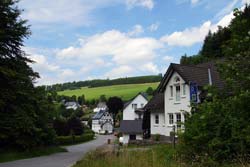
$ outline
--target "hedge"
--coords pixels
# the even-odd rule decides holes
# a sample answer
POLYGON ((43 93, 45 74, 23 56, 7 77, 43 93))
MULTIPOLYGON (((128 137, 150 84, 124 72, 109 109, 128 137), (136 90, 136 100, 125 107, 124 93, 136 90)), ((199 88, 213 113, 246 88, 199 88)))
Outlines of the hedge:
POLYGON ((89 141, 93 139, 94 138, 94 134, 92 133, 85 133, 85 134, 78 136, 57 136, 56 139, 57 144, 62 145, 67 145, 80 143, 89 141))

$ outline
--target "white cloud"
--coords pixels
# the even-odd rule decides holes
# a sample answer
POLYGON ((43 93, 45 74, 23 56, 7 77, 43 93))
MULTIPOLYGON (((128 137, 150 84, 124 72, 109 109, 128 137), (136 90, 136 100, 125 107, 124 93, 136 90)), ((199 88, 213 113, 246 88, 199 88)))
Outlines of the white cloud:
POLYGON ((233 12, 230 12, 230 13, 221 18, 217 23, 213 24, 212 23, 211 21, 207 21, 205 22, 201 25, 196 27, 187 28, 182 31, 178 31, 171 33, 173 34, 168 34, 162 37, 161 40, 171 46, 184 46, 189 47, 197 43, 203 42, 210 29, 212 32, 216 32, 218 30, 218 26, 220 26, 225 27, 229 25, 231 21, 234 17, 233 12))
POLYGON ((154 0, 126 0, 126 3, 129 9, 133 8, 137 6, 144 7, 150 9, 150 10, 153 9, 154 5, 154 0))
POLYGON ((108 78, 112 78, 125 77, 133 74, 134 70, 133 68, 127 65, 124 65, 114 68, 105 74, 103 75, 106 76, 108 78))
POLYGON ((144 31, 144 30, 142 26, 137 24, 137 26, 136 24, 130 32, 128 32, 129 37, 130 36, 137 36, 143 33, 144 31))
POLYGON ((174 60, 174 57, 172 56, 164 56, 163 59, 164 61, 168 61, 169 62, 174 60))
POLYGON ((242 4, 245 5, 246 4, 250 4, 250 0, 242 0, 242 4))
POLYGON ((227 14, 231 12, 232 12, 232 11, 235 7, 235 5, 240 1, 238 0, 233 0, 223 8, 216 14, 215 18, 219 18, 219 19, 223 17, 227 14))
POLYGON ((71 46, 67 48, 60 50, 57 54, 58 58, 63 59, 73 59, 86 60, 98 58, 107 56, 111 56, 111 58, 114 63, 122 65, 127 64, 135 64, 141 62, 151 61, 155 57, 156 53, 155 51, 163 47, 162 43, 157 40, 153 38, 134 38, 125 33, 123 33, 117 30, 111 30, 105 32, 101 34, 97 34, 84 39, 79 47, 75 47, 71 46))
POLYGON ((157 66, 151 62, 147 63, 141 66, 141 69, 145 71, 145 70, 150 73, 156 74, 159 73, 159 70, 157 66))
POLYGON ((197 4, 199 1, 200 0, 191 0, 191 4, 197 4))
POLYGON ((149 31, 153 32, 156 31, 159 27, 159 23, 156 23, 152 24, 148 27, 149 31))
POLYGON ((191 46, 196 43, 203 41, 204 38, 207 34, 211 26, 211 22, 209 21, 208 21, 204 23, 199 27, 196 27, 188 28, 183 31, 177 31, 169 35, 166 35, 161 38, 161 41, 166 42, 168 45, 173 46, 191 46))

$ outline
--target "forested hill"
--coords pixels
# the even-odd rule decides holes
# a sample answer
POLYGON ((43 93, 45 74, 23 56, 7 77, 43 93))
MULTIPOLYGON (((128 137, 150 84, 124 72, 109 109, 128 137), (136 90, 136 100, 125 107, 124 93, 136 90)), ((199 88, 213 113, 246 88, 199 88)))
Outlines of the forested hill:
POLYGON ((47 89, 53 91, 61 91, 69 89, 71 90, 76 89, 83 87, 96 87, 107 86, 125 84, 130 84, 147 83, 160 82, 161 78, 162 80, 162 76, 160 73, 159 75, 141 76, 134 77, 130 77, 114 79, 110 80, 111 79, 99 79, 83 81, 77 81, 64 83, 60 84, 56 84, 49 86, 47 86, 47 89))

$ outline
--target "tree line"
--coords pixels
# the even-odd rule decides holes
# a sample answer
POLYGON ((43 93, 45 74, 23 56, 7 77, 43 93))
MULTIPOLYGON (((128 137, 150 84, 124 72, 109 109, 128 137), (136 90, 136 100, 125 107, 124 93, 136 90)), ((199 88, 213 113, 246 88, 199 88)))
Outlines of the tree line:
POLYGON ((64 83, 51 85, 50 86, 46 86, 46 89, 49 91, 61 91, 69 89, 69 90, 78 89, 82 87, 95 87, 108 86, 115 85, 128 84, 132 84, 147 83, 160 82, 162 78, 162 76, 160 73, 159 75, 141 76, 134 77, 130 77, 114 79, 110 80, 111 79, 99 79, 83 81, 77 81, 64 83))

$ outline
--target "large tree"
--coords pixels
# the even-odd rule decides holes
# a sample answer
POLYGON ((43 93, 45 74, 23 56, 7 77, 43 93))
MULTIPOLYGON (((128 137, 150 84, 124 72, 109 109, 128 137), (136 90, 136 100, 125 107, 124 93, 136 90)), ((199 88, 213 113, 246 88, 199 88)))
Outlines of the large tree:
POLYGON ((115 128, 116 117, 119 111, 121 111, 123 108, 123 100, 122 102, 121 98, 114 96, 116 97, 110 97, 107 102, 107 104, 109 111, 113 116, 114 126, 115 128))
POLYGON ((44 89, 34 87, 33 83, 38 76, 38 73, 34 72, 28 63, 32 63, 32 60, 28 59, 22 49, 24 39, 29 37, 30 33, 29 27, 26 20, 20 18, 21 10, 16 6, 17 2, 16 0, 1 0, 0 3, 0 84, 1 82, 0 91, 0 147, 5 146, 11 146, 25 149, 43 144, 49 144, 51 139, 53 138, 53 131, 49 128, 48 123, 49 119, 46 111, 48 103, 44 89))

